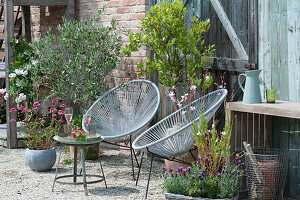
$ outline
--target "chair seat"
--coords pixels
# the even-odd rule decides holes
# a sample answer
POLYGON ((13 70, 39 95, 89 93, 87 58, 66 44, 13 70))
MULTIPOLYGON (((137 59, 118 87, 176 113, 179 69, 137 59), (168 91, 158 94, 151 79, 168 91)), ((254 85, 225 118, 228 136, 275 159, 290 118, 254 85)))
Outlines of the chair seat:
POLYGON ((160 95, 159 90, 155 84, 147 80, 133 80, 113 88, 97 100, 90 108, 87 112, 91 114, 91 119, 88 127, 83 121, 82 125, 84 130, 101 135, 106 140, 112 140, 117 141, 129 136, 133 137, 144 127, 151 121, 158 109, 160 101, 160 95))
POLYGON ((190 104, 180 109, 174 113, 168 116, 153 126, 137 137, 133 144, 133 148, 141 151, 153 153, 165 157, 174 157, 182 155, 188 152, 192 145, 194 141, 194 137, 191 133, 192 122, 196 122, 200 120, 200 115, 203 114, 207 122, 211 121, 215 113, 219 107, 223 102, 227 94, 227 89, 220 89, 204 96, 196 100, 190 104), (195 107, 195 109, 191 111, 190 107, 195 107))

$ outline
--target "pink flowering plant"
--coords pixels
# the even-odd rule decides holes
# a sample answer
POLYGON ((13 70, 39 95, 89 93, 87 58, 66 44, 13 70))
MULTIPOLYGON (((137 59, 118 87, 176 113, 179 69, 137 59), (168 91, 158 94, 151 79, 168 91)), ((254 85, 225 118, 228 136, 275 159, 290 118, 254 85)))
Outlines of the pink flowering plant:
MULTIPOLYGON (((42 115, 40 111, 41 105, 39 102, 34 102, 31 109, 26 109, 23 105, 18 108, 11 108, 9 112, 18 112, 24 114, 24 119, 22 120, 22 124, 24 140, 23 140, 29 149, 38 150, 44 150, 53 148, 55 141, 53 140, 53 136, 58 134, 59 130, 61 129, 64 117, 64 108, 65 108, 64 104, 57 105, 58 101, 54 99, 51 106, 48 110, 48 114, 42 115)), ((10 121, 13 122, 17 120, 13 119, 10 121)))

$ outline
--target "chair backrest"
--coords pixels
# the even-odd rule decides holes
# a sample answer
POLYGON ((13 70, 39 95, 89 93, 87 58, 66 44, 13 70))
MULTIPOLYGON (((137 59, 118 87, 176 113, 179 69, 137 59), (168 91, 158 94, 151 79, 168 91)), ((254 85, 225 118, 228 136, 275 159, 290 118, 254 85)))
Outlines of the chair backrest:
POLYGON ((160 101, 160 95, 159 90, 155 84, 147 80, 133 80, 113 88, 101 97, 92 105, 88 111, 91 115, 91 120, 88 128, 85 123, 82 124, 85 131, 89 130, 90 132, 99 134, 105 138, 103 139, 111 139, 118 140, 118 138, 130 135, 134 136, 141 129, 153 118, 158 109, 160 101))
POLYGON ((200 119, 200 115, 203 114, 207 122, 211 121, 215 113, 219 107, 223 102, 227 94, 227 89, 221 89, 208 94, 196 100, 190 104, 182 108, 170 115, 165 118, 153 126, 143 133, 135 140, 133 144, 133 148, 144 151, 148 151, 155 154, 167 157, 173 156, 177 156, 182 155, 188 151, 194 141, 194 139, 191 133, 191 129, 192 121, 196 121, 200 119))

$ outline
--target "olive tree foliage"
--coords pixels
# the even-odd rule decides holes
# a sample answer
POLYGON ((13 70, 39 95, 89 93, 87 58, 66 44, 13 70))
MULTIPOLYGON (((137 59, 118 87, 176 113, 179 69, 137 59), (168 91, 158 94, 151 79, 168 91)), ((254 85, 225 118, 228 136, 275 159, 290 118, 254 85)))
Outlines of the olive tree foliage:
POLYGON ((54 95, 62 99, 68 100, 74 103, 93 101, 103 93, 108 88, 105 79, 110 71, 117 67, 119 60, 118 54, 121 47, 121 39, 116 21, 112 21, 110 26, 107 27, 96 25, 101 15, 94 17, 90 17, 84 20, 78 21, 69 21, 64 18, 62 24, 57 27, 58 34, 54 34, 50 29, 47 33, 45 37, 32 45, 33 49, 38 53, 32 62, 32 66, 34 74, 34 82, 38 87, 43 86, 50 88, 51 92, 49 95, 54 95))
POLYGON ((153 57, 147 57, 145 63, 139 63, 138 66, 141 71, 140 75, 144 75, 145 73, 158 74, 159 80, 163 86, 168 87, 170 92, 171 91, 176 94, 178 88, 184 88, 187 92, 191 86, 198 86, 200 85, 205 88, 209 87, 212 83, 212 79, 205 69, 210 58, 214 52, 214 46, 212 45, 205 46, 203 35, 209 30, 210 24, 210 20, 200 21, 195 17, 192 18, 192 27, 186 28, 184 21, 187 11, 181 0, 176 0, 173 2, 166 1, 151 7, 150 11, 146 13, 145 17, 141 19, 140 32, 135 34, 131 33, 129 35, 130 43, 121 52, 128 56, 133 52, 137 51, 143 46, 148 47, 153 53, 153 57))

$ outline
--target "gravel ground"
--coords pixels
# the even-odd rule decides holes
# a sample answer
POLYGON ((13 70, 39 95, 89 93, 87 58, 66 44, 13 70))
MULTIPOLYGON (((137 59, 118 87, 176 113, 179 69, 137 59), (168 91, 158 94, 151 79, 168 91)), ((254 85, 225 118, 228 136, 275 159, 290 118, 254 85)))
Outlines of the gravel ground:
MULTIPOLYGON (((25 153, 26 149, 7 149, 0 146, 0 199, 7 199, 11 200, 18 199, 89 199, 107 199, 111 200, 116 199, 143 199, 145 192, 148 177, 149 161, 145 161, 142 168, 138 186, 135 186, 131 172, 130 151, 113 150, 103 149, 103 153, 100 157, 106 178, 108 188, 105 188, 104 182, 87 185, 89 196, 85 198, 83 187, 82 185, 68 185, 56 184, 53 193, 51 189, 55 174, 55 166, 50 172, 37 172, 31 171, 29 167, 25 164, 25 153)), ((163 163, 158 160, 154 160, 152 173, 148 196, 148 199, 164 199, 162 185, 162 180, 159 176, 160 168, 163 163)), ((87 173, 98 174, 100 173, 100 167, 99 162, 93 161, 86 161, 86 167, 87 173)), ((63 175, 66 173, 71 174, 73 165, 65 165, 61 160, 58 170, 59 175, 63 175)), ((63 159, 70 159, 70 155, 68 151, 62 154, 63 159)), ((78 164, 79 171, 82 164, 78 164)), ((57 154, 57 161, 58 159, 58 152, 57 154)))

